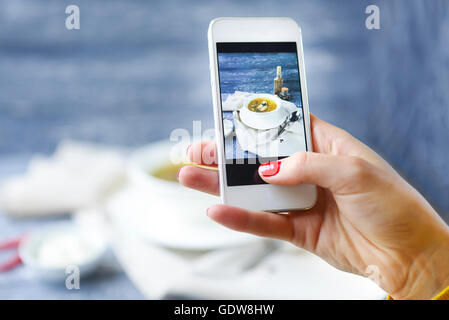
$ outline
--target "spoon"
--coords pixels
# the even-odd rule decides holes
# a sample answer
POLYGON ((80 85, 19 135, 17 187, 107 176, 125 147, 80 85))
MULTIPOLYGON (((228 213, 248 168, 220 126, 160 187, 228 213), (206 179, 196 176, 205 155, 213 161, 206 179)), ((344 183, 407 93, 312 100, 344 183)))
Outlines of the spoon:
POLYGON ((298 116, 298 111, 293 111, 290 116, 286 118, 286 119, 282 125, 280 127, 277 134, 271 139, 274 140, 275 140, 280 137, 280 136, 285 130, 288 124, 292 122, 298 121, 300 118, 300 116, 298 116))

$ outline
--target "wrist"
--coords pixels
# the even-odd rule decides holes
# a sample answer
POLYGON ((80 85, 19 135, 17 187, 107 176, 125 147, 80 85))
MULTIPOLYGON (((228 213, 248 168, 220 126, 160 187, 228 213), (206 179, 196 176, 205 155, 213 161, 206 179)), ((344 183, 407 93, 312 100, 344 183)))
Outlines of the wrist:
POLYGON ((432 243, 414 257, 412 257, 408 266, 406 266, 406 276, 402 287, 389 295, 395 300, 416 299, 428 300, 433 298, 446 288, 449 284, 449 232, 447 226, 440 232, 434 233, 437 235, 432 243))

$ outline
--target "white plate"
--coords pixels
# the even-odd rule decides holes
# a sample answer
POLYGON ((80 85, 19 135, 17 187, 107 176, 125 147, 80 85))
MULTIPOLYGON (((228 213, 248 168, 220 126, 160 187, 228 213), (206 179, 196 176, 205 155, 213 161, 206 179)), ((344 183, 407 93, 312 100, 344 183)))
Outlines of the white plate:
POLYGON ((205 214, 205 209, 201 208, 201 204, 195 203, 185 207, 185 199, 170 199, 158 197, 153 197, 135 186, 128 186, 122 190, 109 200, 106 207, 107 212, 115 226, 137 235, 146 240, 172 249, 189 250, 208 250, 236 246, 258 240, 256 237, 226 229, 209 219, 205 214), (185 211, 194 211, 197 215, 196 219, 189 218, 192 214, 185 211))

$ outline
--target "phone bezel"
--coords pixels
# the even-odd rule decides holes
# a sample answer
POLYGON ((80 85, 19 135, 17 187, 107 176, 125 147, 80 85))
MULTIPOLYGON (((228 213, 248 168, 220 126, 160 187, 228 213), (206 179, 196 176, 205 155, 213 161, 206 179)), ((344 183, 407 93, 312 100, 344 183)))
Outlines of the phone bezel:
POLYGON ((284 211, 304 210, 314 206, 316 199, 316 187, 311 185, 289 186, 278 186, 266 184, 235 186, 228 186, 226 179, 226 164, 224 152, 223 131, 223 122, 221 108, 221 97, 218 71, 216 42, 296 42, 305 127, 305 135, 307 147, 307 151, 312 151, 309 110, 302 41, 301 30, 296 21, 290 18, 276 17, 255 17, 241 18, 233 17, 231 18, 219 18, 212 20, 209 26, 208 36, 211 79, 211 84, 213 95, 215 129, 220 180, 220 195, 222 203, 241 207, 253 210, 259 210, 275 212, 284 211))

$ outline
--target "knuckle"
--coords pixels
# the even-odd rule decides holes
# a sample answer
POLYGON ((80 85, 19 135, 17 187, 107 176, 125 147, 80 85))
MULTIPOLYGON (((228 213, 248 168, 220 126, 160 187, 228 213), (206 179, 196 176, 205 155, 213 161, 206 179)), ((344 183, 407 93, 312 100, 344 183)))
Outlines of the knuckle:
POLYGON ((295 175, 291 177, 292 181, 291 184, 301 184, 304 179, 307 170, 304 170, 308 165, 310 158, 307 152, 299 152, 294 155, 294 157, 293 168, 294 172, 291 172, 295 175))
POLYGON ((307 166, 308 158, 308 156, 306 152, 299 152, 295 154, 294 159, 295 168, 297 172, 301 170, 303 168, 307 166))
POLYGON ((348 161, 350 166, 350 175, 352 178, 361 179, 366 178, 369 174, 369 169, 368 162, 361 158, 357 157, 350 157, 348 161))

